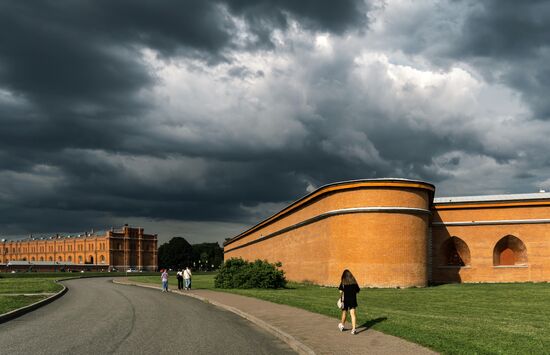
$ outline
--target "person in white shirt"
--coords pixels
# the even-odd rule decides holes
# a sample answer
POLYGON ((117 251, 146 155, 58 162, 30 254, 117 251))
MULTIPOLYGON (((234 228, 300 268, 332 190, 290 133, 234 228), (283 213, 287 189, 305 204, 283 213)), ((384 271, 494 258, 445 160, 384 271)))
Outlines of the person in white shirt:
POLYGON ((185 290, 190 290, 191 288, 191 281, 192 275, 191 271, 189 267, 186 267, 184 271, 183 272, 183 278, 185 282, 185 290))

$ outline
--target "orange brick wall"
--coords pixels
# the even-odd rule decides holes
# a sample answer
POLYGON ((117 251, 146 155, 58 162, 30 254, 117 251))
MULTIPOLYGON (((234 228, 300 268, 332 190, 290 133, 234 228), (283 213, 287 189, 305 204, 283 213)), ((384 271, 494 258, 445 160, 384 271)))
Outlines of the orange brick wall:
POLYGON ((302 281, 306 280, 325 285, 338 285, 343 269, 348 268, 353 272, 361 285, 388 287, 425 286, 427 282, 427 244, 429 217, 427 213, 417 214, 407 210, 377 211, 364 211, 348 214, 335 214, 302 226, 294 226, 327 213, 353 208, 368 208, 387 207, 420 209, 428 213, 434 186, 424 183, 381 181, 377 180, 352 182, 324 187, 296 202, 278 214, 225 243, 225 258, 240 257, 248 260, 263 259, 273 262, 281 261, 288 280, 302 281), (296 227, 274 236, 269 236, 291 226, 296 227))
POLYGON ((264 259, 273 262, 281 261, 289 280, 307 281, 334 286, 338 284, 342 271, 347 268, 352 271, 361 285, 381 287, 425 286, 430 282, 531 282, 550 281, 550 223, 544 219, 550 219, 550 201, 509 200, 494 202, 457 202, 432 205, 434 187, 424 182, 385 180, 365 180, 328 185, 295 202, 280 212, 230 240, 225 245, 225 258, 242 257, 249 260, 264 259), (510 235, 518 238, 525 245, 527 261, 512 265, 494 265, 493 256, 496 244, 504 237, 510 235), (470 258, 468 266, 446 266, 442 246, 453 236, 461 239, 468 247, 470 258), (334 214, 321 219, 317 218, 333 211, 369 207, 401 207, 431 210, 431 214, 402 211, 365 211, 349 214, 334 214), (315 221, 302 225, 296 225, 312 219, 315 221), (530 220, 538 223, 526 223, 521 220, 530 220), (470 225, 451 225, 457 222, 470 225))
MULTIPOLYGON (((438 282, 531 282, 550 281, 550 224, 546 223, 538 224, 512 224, 480 225, 456 226, 434 226, 432 230, 433 250, 433 281, 438 282), (508 235, 512 235, 518 238, 525 244, 528 259, 526 265, 516 266, 493 266, 493 251, 498 241, 508 235), (469 247, 471 258, 470 265, 463 267, 441 267, 442 262, 440 257, 442 244, 452 236, 460 237, 469 247)), ((550 206, 531 206, 527 202, 522 205, 511 207, 472 208, 437 210, 437 205, 434 215, 434 222, 494 221, 550 218, 550 206)))

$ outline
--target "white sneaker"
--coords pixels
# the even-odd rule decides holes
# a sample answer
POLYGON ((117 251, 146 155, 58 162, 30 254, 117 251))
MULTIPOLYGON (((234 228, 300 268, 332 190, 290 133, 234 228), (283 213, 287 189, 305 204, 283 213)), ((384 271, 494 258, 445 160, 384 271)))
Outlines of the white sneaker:
POLYGON ((353 335, 356 335, 357 333, 356 329, 354 327, 351 331, 352 336, 353 335))
POLYGON ((344 329, 344 325, 341 323, 338 324, 338 329, 342 332, 344 329))

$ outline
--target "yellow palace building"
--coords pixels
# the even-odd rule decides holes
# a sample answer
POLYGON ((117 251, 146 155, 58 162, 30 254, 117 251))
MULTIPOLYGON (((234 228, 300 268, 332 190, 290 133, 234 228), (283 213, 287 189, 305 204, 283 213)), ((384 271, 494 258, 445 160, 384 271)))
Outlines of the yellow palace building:
POLYGON ((145 234, 143 228, 133 228, 126 225, 119 230, 113 229, 103 233, 87 233, 76 236, 63 236, 57 235, 53 236, 10 241, 3 238, 0 242, 0 264, 6 270, 29 270, 48 271, 64 269, 71 270, 111 270, 115 269, 122 270, 128 268, 139 270, 157 270, 157 235, 145 234))

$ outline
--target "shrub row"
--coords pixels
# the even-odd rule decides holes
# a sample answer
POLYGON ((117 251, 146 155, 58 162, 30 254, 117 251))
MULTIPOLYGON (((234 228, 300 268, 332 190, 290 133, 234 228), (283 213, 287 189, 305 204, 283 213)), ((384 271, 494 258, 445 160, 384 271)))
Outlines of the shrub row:
POLYGON ((272 289, 285 287, 286 281, 283 271, 278 269, 281 265, 280 263, 272 264, 266 261, 258 260, 251 262, 246 261, 241 258, 233 258, 224 262, 216 275, 214 284, 216 288, 238 288, 242 289, 253 288, 268 288, 272 289))

